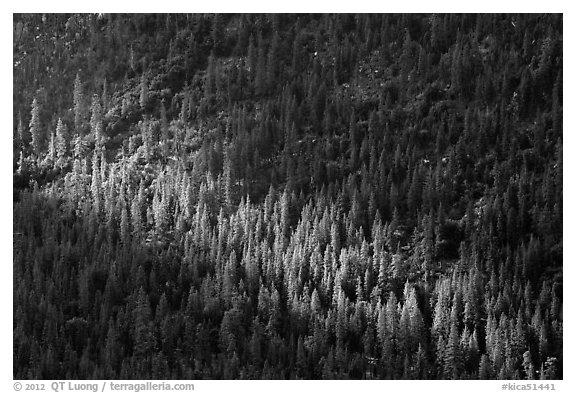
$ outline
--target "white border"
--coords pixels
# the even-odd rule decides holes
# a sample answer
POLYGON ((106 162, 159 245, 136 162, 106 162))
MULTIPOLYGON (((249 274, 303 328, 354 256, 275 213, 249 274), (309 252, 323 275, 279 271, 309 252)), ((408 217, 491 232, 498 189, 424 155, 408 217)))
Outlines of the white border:
MULTIPOLYGON (((505 2, 494 0, 485 0, 480 2, 452 1, 431 1, 415 0, 402 2, 386 1, 351 1, 338 3, 325 1, 291 0, 279 5, 271 1, 219 1, 201 2, 192 0, 173 2, 125 2, 102 0, 97 2, 97 8, 89 2, 69 1, 32 1, 2 4, 2 32, 0 40, 2 44, 2 75, 6 78, 4 86, 11 86, 12 62, 8 56, 12 51, 12 12, 62 12, 66 11, 91 12, 96 8, 110 12, 328 12, 535 12, 564 12, 564 71, 564 109, 564 130, 565 171, 564 182, 564 235, 566 246, 564 250, 564 302, 569 306, 564 308, 564 381, 555 381, 557 391, 576 392, 574 357, 574 310, 570 305, 576 294, 571 281, 574 277, 574 232, 571 227, 576 224, 576 207, 570 202, 575 200, 574 183, 569 175, 576 172, 576 162, 572 153, 575 147, 573 98, 574 84, 574 30, 575 26, 574 9, 569 1, 517 1, 505 2)), ((393 391, 492 392, 501 391, 502 381, 414 381, 193 381, 195 385, 195 391, 214 391, 226 390, 240 392, 289 392, 299 389, 314 391, 349 392, 357 388, 378 391, 389 389, 393 391)), ((1 249, 4 257, 0 264, 1 311, 5 321, 0 325, 0 365, 0 391, 13 392, 12 365, 12 211, 12 194, 8 189, 1 194, 2 202, 1 249)), ((0 184, 12 184, 12 127, 12 88, 3 88, 2 93, 2 108, 7 112, 3 118, 7 120, 1 135, 0 152, 0 184)))

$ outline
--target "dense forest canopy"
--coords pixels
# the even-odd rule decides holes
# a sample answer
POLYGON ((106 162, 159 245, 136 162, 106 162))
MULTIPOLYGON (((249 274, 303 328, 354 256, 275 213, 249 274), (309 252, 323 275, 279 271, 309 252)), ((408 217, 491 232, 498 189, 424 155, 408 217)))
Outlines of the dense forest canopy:
POLYGON ((563 362, 562 235, 562 15, 437 14, 233 15, 14 14, 13 181, 14 379, 287 379, 291 378, 464 379, 561 379, 563 362))

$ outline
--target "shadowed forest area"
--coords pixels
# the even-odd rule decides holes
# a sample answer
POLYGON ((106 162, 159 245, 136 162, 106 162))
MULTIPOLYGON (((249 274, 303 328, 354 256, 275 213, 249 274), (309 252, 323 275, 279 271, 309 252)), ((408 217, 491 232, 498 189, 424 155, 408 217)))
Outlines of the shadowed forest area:
POLYGON ((563 379, 562 117, 563 21, 561 14, 335 15, 15 14, 13 20, 13 249, 13 376, 22 379, 563 379))

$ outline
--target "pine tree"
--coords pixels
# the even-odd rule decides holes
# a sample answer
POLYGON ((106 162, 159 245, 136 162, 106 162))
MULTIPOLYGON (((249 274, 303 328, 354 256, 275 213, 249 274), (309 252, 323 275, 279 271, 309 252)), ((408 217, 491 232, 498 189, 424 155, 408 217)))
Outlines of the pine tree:
POLYGON ((27 160, 25 159, 24 152, 22 151, 20 151, 19 155, 19 159, 17 164, 18 170, 17 168, 17 173, 21 175, 27 173, 29 169, 27 160))
POLYGON ((407 354, 412 353, 412 348, 413 343, 411 335, 410 316, 410 312, 406 301, 402 308, 402 310, 399 324, 398 337, 398 349, 399 353, 407 354))
POLYGON ((123 242, 125 243, 129 238, 129 221, 128 214, 126 206, 124 206, 121 211, 120 232, 120 236, 123 242))
POLYGON ((143 186, 140 182, 140 190, 138 195, 135 195, 132 201, 130 214, 132 222, 132 232, 135 238, 139 238, 142 231, 143 230, 142 213, 139 195, 142 193, 143 195, 143 186))
POLYGON ((238 340, 242 337, 241 324, 241 313, 237 303, 231 309, 225 312, 220 327, 219 337, 220 339, 220 347, 223 352, 231 355, 237 352, 240 344, 238 340))
POLYGON ((140 90, 139 103, 142 110, 145 110, 147 106, 149 97, 148 89, 149 89, 147 76, 146 72, 142 72, 140 83, 140 90))
POLYGON ((322 310, 322 307, 318 292, 316 288, 315 288, 312 294, 311 299, 311 310, 314 315, 318 315, 322 310))
POLYGON ((285 188, 280 200, 280 224, 281 234, 285 240, 290 236, 290 197, 288 192, 288 188, 285 188))
POLYGON ((154 221, 156 230, 159 234, 165 229, 168 224, 169 219, 168 214, 168 202, 164 186, 157 185, 152 203, 153 207, 154 221))
POLYGON ((30 130, 25 127, 21 116, 19 116, 18 124, 17 129, 17 134, 16 139, 17 149, 21 151, 25 149, 29 144, 31 139, 31 136, 29 131, 30 130))
POLYGON ((154 351, 155 343, 150 321, 151 321, 151 312, 149 298, 142 286, 138 291, 135 306, 133 310, 134 330, 134 355, 140 358, 145 358, 154 351))
POLYGON ((98 95, 94 94, 92 98, 91 113, 90 124, 91 132, 95 139, 96 143, 97 149, 102 146, 103 140, 103 120, 102 109, 98 95))
POLYGON ((484 380, 490 379, 492 376, 491 366, 490 361, 487 355, 483 354, 481 358, 481 359, 479 367, 479 379, 484 380))
POLYGON ((76 134, 82 135, 85 117, 85 107, 83 89, 81 80, 79 74, 76 74, 75 83, 74 81, 73 98, 74 122, 75 130, 76 134))
POLYGON ((227 147, 224 152, 223 172, 224 200, 227 207, 229 210, 233 206, 234 196, 233 190, 232 167, 230 150, 227 147))
POLYGON ((102 86, 102 93, 101 97, 102 107, 103 111, 106 112, 110 109, 109 104, 110 101, 108 89, 108 83, 106 78, 105 77, 102 86))
POLYGON ((108 329, 104 351, 106 363, 110 368, 113 374, 118 368, 120 356, 120 348, 119 337, 118 332, 114 323, 110 321, 108 329))
POLYGON ((462 365, 461 364, 461 356, 460 339, 456 325, 456 321, 452 321, 450 332, 446 346, 445 352, 445 356, 443 360, 444 372, 444 376, 449 379, 458 379, 460 375, 462 365))
POLYGON ((163 101, 160 107, 161 125, 160 123, 161 130, 160 143, 161 141, 163 159, 166 160, 168 156, 169 148, 169 136, 168 134, 169 128, 165 105, 163 101))
POLYGON ((40 155, 44 147, 44 137, 43 133, 41 129, 40 118, 40 108, 39 103, 37 98, 34 98, 33 103, 32 101, 31 118, 29 128, 31 136, 31 144, 33 153, 37 156, 40 155))
POLYGON ((93 205, 95 214, 98 215, 101 213, 102 205, 102 189, 101 180, 100 163, 98 154, 94 153, 92 161, 92 169, 91 190, 93 205))
POLYGON ((67 128, 59 117, 56 130, 56 152, 59 166, 63 166, 66 158, 68 154, 68 147, 69 141, 67 128))

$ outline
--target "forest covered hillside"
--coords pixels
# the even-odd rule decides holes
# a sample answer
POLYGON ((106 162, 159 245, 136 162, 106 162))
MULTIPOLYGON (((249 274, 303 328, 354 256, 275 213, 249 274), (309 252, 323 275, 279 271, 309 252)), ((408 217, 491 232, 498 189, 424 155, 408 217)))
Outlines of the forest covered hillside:
POLYGON ((425 14, 300 15, 218 14, 15 14, 13 20, 13 223, 13 354, 15 379, 563 379, 562 111, 563 25, 562 14, 425 14))

